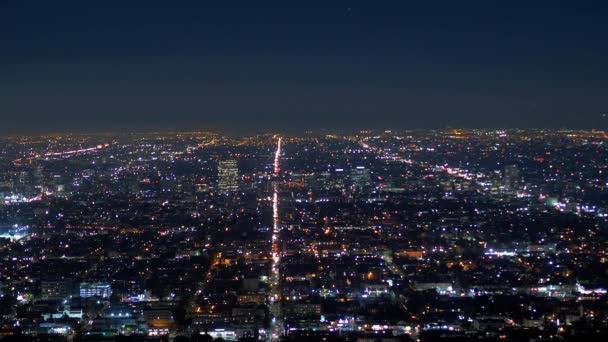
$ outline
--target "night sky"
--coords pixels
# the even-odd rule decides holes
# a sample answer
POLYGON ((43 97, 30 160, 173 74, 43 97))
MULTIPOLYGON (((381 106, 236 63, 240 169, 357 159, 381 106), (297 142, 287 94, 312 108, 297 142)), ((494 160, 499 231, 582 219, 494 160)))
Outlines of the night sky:
POLYGON ((217 130, 238 133, 316 129, 488 127, 492 128, 537 127, 608 128, 608 84, 608 4, 604 1, 389 1, 379 0, 357 1, 262 1, 40 1, 0 0, 0 133, 64 131, 217 130))

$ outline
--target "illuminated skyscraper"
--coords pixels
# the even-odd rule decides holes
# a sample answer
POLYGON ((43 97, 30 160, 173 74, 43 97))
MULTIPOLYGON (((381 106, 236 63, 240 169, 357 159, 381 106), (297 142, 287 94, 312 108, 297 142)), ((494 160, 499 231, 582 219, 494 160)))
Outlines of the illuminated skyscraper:
POLYGON ((504 171, 504 175, 503 180, 504 190, 507 192, 515 192, 520 190, 522 181, 518 165, 506 165, 504 171))
POLYGON ((238 183, 239 173, 237 163, 237 161, 233 159, 228 159, 219 162, 218 167, 218 189, 223 192, 236 191, 238 190, 238 183))
POLYGON ((370 170, 362 166, 358 166, 350 171, 351 181, 354 187, 358 190, 366 189, 371 186, 371 181, 370 170))

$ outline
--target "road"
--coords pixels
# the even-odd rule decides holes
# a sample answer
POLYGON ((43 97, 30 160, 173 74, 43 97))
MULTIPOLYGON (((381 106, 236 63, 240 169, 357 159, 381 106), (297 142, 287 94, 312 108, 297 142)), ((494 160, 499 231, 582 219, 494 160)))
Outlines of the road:
MULTIPOLYGON (((269 280, 271 289, 269 295, 269 309, 271 317, 271 325, 270 329, 271 337, 271 341, 279 341, 283 327, 280 304, 281 295, 280 278, 280 261, 281 257, 279 235, 280 231, 279 208, 279 187, 278 180, 273 181, 273 197, 272 201, 273 211, 273 224, 272 245, 271 243, 272 253, 271 272, 269 280)), ((277 177, 280 171, 281 139, 279 136, 275 153, 274 164, 274 176, 277 177)))

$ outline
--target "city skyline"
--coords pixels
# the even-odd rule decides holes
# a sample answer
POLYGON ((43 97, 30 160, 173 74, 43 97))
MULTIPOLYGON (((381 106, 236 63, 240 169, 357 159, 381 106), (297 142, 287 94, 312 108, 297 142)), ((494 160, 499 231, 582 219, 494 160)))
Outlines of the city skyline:
POLYGON ((601 130, 489 130, 447 129, 443 130, 371 131, 290 135, 266 134, 236 137, 207 132, 99 134, 0 135, 0 341, 208 341, 272 342, 381 340, 394 342, 501 341, 577 341, 608 336, 608 175, 607 135, 601 130))
POLYGON ((0 342, 567 342, 608 341, 608 2, 545 0, 530 1, 284 0, 102 0, 0 1, 0 342))

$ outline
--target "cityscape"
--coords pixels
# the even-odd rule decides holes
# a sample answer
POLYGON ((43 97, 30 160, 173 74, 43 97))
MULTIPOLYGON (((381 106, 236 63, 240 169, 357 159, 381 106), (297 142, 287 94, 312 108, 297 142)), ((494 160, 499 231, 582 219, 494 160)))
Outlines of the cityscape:
POLYGON ((608 342, 608 1, 366 0, 241 0, 219 1, 114 0, 0 1, 0 342, 608 342))
POLYGON ((0 334, 4 340, 61 341, 310 341, 537 341, 586 339, 608 335, 608 195, 608 157, 605 131, 590 130, 513 129, 507 130, 448 129, 440 130, 374 130, 233 136, 212 132, 17 135, 0 138, 0 210, 0 334))

